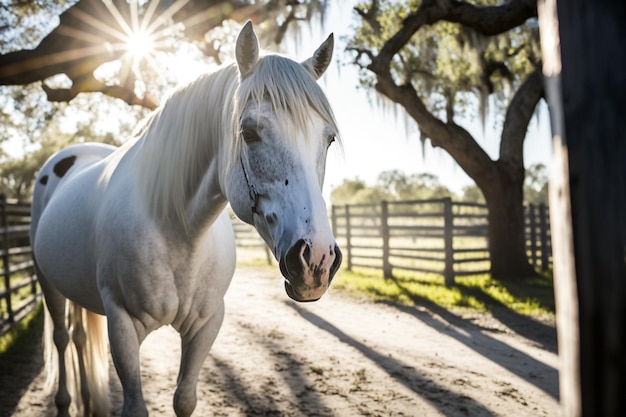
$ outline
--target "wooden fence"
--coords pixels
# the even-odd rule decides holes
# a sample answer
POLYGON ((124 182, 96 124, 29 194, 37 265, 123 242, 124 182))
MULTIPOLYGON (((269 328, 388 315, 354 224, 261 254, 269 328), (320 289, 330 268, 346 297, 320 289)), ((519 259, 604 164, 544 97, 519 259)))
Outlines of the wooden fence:
MULTIPOLYGON (((482 204, 455 202, 448 198, 433 200, 386 202, 332 207, 332 221, 334 233, 344 254, 344 266, 349 270, 358 267, 381 269, 386 278, 394 277, 394 271, 410 271, 431 273, 442 275, 446 285, 452 285, 456 277, 486 273, 490 270, 487 207, 482 204)), ((551 261, 551 248, 549 242, 549 223, 545 206, 529 206, 526 210, 526 230, 529 261, 535 266, 545 270, 551 261)))
POLYGON ((526 249, 529 261, 535 268, 545 271, 552 266, 552 251, 550 225, 548 211, 548 207, 544 204, 535 205, 530 204, 525 206, 525 223, 526 249))
MULTIPOLYGON (((446 199, 409 201, 342 206, 333 206, 331 215, 333 231, 344 254, 344 267, 349 270, 358 267, 382 269, 385 277, 392 277, 395 271, 411 271, 432 273, 442 275, 446 285, 453 285, 455 277, 486 273, 490 267, 487 231, 488 226, 486 205, 457 202, 446 199)), ((4 334, 30 312, 42 296, 34 273, 29 240, 30 204, 8 202, 0 195, 0 234, 2 241, 0 252, 3 279, 0 288, 0 335, 4 334)), ((549 221, 546 207, 528 205, 525 210, 528 260, 536 267, 545 270, 551 265, 551 251, 549 221)), ((272 254, 254 228, 231 216, 236 236, 238 251, 252 250, 270 264, 274 263, 272 254)))
POLYGON ((2 285, 0 285, 0 336, 12 328, 34 308, 41 297, 41 293, 34 272, 29 239, 30 217, 30 204, 10 202, 0 195, 0 235, 2 239, 0 254, 2 261, 2 285))
MULTIPOLYGON (((30 204, 10 202, 0 195, 0 235, 1 239, 0 254, 2 262, 2 283, 0 287, 0 336, 4 334, 17 324, 35 307, 42 296, 36 277, 34 273, 32 255, 29 239, 30 219, 30 204)), ((235 217, 231 216, 236 236, 238 251, 250 250, 261 255, 268 264, 272 264, 272 256, 269 249, 253 227, 242 222, 235 217)))
POLYGON ((246 262, 259 259, 257 255, 262 254, 260 257, 270 265, 273 263, 273 256, 269 248, 253 226, 243 222, 231 213, 231 221, 235 232, 237 249, 238 262, 246 262))

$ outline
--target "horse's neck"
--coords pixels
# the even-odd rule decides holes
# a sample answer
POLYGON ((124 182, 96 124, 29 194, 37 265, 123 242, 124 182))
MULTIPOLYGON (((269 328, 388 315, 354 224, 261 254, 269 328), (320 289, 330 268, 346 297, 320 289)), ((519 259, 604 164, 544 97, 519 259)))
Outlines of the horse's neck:
MULTIPOLYGON (((187 214, 189 229, 197 235, 202 233, 212 224, 228 204, 221 185, 220 175, 223 175, 226 143, 223 142, 229 138, 224 136, 230 129, 224 130, 222 125, 230 122, 231 115, 227 105, 214 105, 211 110, 213 114, 213 123, 218 123, 221 127, 210 129, 214 136, 208 139, 213 141, 211 148, 211 160, 193 197, 187 205, 187 214)), ((212 103, 220 103, 232 100, 234 89, 230 84, 231 78, 236 75, 231 68, 226 67, 212 76, 218 79, 212 83, 219 85, 218 97, 213 97, 212 103)), ((200 117, 205 117, 201 113, 200 117)))
POLYGON ((218 159, 216 155, 213 159, 200 184, 196 192, 187 207, 188 226, 190 231, 197 235, 203 233, 207 226, 211 225, 223 210, 227 204, 227 200, 221 189, 219 181, 219 176, 218 159))
POLYGON ((142 154, 142 161, 139 167, 140 184, 149 214, 162 221, 164 226, 173 229, 179 228, 184 229, 185 234, 196 235, 209 225, 225 207, 226 201, 221 189, 219 180, 223 143, 227 138, 231 114, 227 101, 232 99, 236 74, 232 69, 225 67, 215 73, 207 75, 175 93, 164 105, 160 112, 155 115, 142 133, 143 140, 138 151, 142 154))

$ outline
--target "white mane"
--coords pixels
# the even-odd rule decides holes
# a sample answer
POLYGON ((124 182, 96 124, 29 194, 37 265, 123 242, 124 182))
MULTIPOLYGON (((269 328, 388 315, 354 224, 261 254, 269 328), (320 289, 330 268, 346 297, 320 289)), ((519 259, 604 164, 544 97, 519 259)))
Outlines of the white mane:
POLYGON ((284 127, 304 130, 311 108, 337 131, 336 123, 329 104, 323 92, 311 74, 299 63, 278 55, 268 55, 261 58, 252 73, 240 83, 236 64, 221 67, 173 93, 160 108, 153 113, 139 130, 140 156, 140 186, 148 211, 156 218, 166 222, 172 221, 186 228, 187 222, 186 207, 194 195, 212 159, 222 155, 226 156, 222 169, 229 167, 231 163, 239 158, 241 146, 239 121, 244 108, 250 102, 270 101, 284 127))

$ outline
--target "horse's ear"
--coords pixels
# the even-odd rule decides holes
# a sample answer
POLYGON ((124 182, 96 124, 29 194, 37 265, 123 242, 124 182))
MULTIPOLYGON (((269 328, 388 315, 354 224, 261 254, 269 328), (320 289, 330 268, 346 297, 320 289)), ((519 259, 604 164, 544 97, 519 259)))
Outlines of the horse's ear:
POLYGON ((259 46, 257 37, 253 29, 251 21, 248 21, 244 26, 238 36, 236 43, 235 55, 239 70, 242 79, 246 77, 251 73, 259 58, 259 46))
POLYGON ((319 79, 328 67, 331 61, 334 45, 334 37, 332 33, 329 36, 314 53, 312 57, 301 63, 312 75, 315 79, 319 79))

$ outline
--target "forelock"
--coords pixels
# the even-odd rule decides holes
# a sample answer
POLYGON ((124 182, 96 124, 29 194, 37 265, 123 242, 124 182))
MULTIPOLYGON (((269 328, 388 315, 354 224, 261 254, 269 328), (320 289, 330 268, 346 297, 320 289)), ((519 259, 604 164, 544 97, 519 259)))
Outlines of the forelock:
POLYGON ((321 88, 313 77, 301 64, 280 55, 267 55, 261 58, 254 72, 241 83, 237 97, 239 118, 246 105, 253 102, 260 103, 266 101, 270 103, 276 114, 286 116, 295 129, 304 131, 309 120, 311 108, 319 114, 325 122, 337 130, 336 122, 328 101, 321 88))

